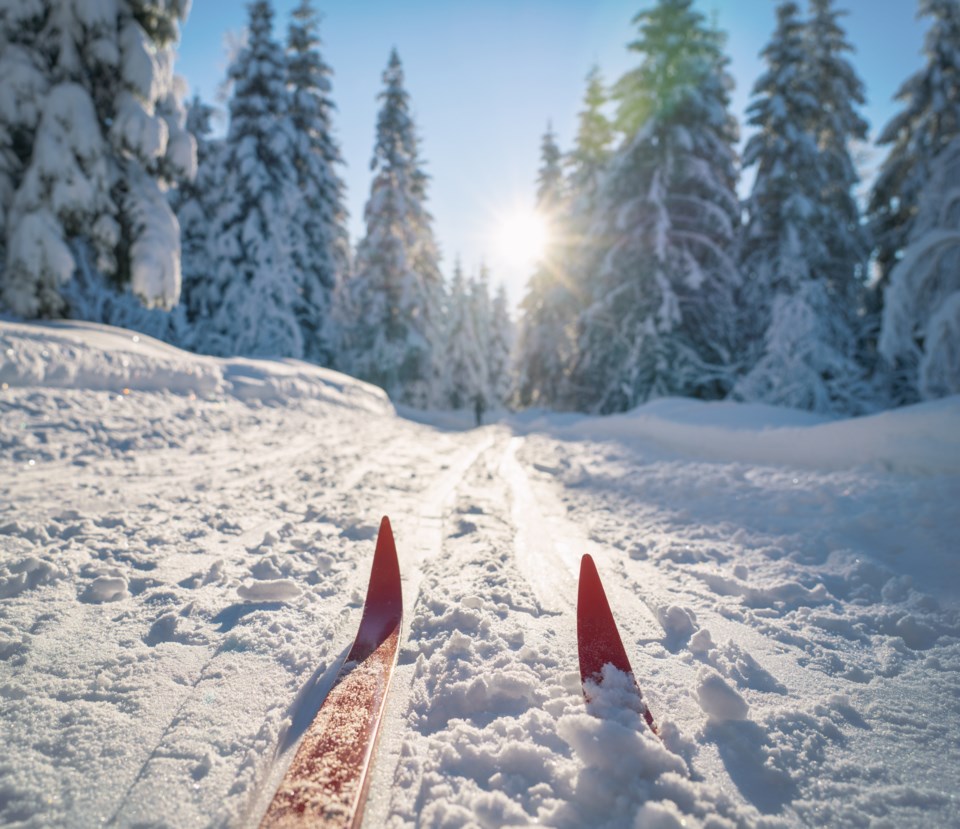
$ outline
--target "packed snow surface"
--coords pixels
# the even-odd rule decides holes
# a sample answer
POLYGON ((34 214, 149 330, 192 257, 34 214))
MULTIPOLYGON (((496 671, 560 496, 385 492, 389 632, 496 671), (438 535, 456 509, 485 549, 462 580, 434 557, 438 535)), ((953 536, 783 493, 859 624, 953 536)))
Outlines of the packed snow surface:
POLYGON ((960 398, 839 422, 769 407, 665 400, 617 417, 529 416, 470 430, 400 417, 378 389, 296 361, 221 360, 190 355, 131 332, 92 325, 0 325, 0 825, 19 826, 255 826, 328 689, 357 628, 379 520, 390 515, 404 578, 405 626, 364 819, 366 827, 527 825, 617 827, 960 826, 960 558, 960 398), (576 575, 582 553, 593 555, 659 738, 646 726, 627 677, 610 673, 585 706, 576 655, 576 575))

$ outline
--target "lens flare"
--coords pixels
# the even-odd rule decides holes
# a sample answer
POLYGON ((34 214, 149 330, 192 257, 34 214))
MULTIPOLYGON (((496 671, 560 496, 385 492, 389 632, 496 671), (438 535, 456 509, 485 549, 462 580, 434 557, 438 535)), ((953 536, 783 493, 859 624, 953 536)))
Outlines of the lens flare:
POLYGON ((549 242, 550 232, 548 223, 544 217, 534 210, 516 207, 501 215, 498 221, 493 236, 497 257, 506 264, 514 268, 529 270, 541 259, 549 242))

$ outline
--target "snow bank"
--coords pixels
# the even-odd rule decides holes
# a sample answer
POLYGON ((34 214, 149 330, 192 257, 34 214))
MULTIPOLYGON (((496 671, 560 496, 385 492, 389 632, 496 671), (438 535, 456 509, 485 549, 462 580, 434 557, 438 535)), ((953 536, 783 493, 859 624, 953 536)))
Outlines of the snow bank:
POLYGON ((227 396, 246 402, 276 403, 299 398, 320 399, 370 412, 387 413, 394 411, 385 394, 378 388, 330 370, 296 360, 276 359, 216 358, 189 353, 145 335, 123 329, 88 322, 22 323, 0 321, 0 385, 11 388, 24 387, 68 388, 128 394, 132 392, 164 392, 208 398, 227 396))
POLYGON ((960 472, 960 395, 940 400, 857 418, 832 421, 821 416, 795 410, 762 405, 727 402, 707 403, 689 399, 665 399, 644 405, 622 415, 586 418, 568 424, 545 418, 532 423, 528 428, 551 431, 560 437, 629 442, 650 441, 668 449, 712 460, 825 469, 840 469, 865 466, 910 473, 936 474, 960 472))

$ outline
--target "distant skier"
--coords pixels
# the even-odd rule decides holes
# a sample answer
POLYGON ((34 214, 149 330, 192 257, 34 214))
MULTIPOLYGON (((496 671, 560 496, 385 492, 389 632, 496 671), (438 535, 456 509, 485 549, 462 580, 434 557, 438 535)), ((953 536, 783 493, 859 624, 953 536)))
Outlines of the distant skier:
POLYGON ((477 427, 482 425, 484 412, 486 405, 485 400, 482 394, 478 392, 474 399, 474 408, 477 427))

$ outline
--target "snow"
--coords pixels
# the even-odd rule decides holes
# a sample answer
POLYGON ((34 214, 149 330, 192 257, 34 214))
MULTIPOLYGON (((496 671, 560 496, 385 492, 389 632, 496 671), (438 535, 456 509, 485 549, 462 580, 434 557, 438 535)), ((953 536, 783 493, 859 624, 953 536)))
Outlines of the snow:
POLYGON ((217 359, 189 354, 143 335, 101 325, 0 323, 0 729, 0 825, 30 826, 256 826, 357 631, 380 516, 391 515, 404 582, 405 620, 365 813, 365 826, 519 825, 636 827, 945 826, 959 823, 960 586, 956 550, 960 463, 960 397, 845 421, 769 406, 666 399, 609 419, 542 414, 464 430, 442 414, 399 417, 380 389, 295 360, 217 359), (630 678, 609 668, 585 705, 576 657, 576 573, 583 553, 594 556, 637 680, 661 736, 647 728, 630 678))

